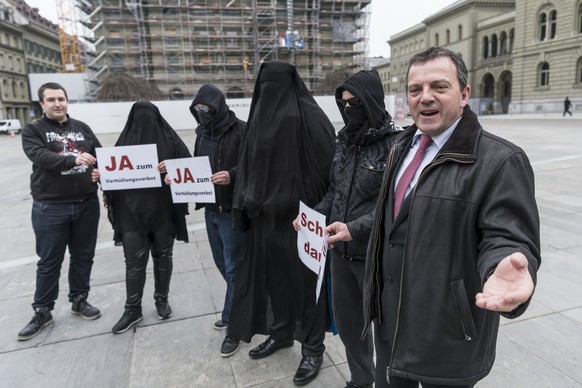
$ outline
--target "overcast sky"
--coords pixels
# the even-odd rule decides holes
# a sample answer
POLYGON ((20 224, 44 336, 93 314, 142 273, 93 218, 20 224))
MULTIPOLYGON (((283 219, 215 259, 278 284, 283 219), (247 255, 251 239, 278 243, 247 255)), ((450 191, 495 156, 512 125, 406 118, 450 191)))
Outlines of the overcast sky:
MULTIPOLYGON (((369 35, 370 39, 369 44, 369 54, 371 57, 380 56, 388 57, 390 55, 389 46, 386 42, 391 36, 396 34, 419 23, 427 17, 454 3, 457 0, 372 0, 372 10, 371 14, 369 35)), ((30 6, 39 8, 40 14, 57 24, 56 0, 25 0, 30 6)))

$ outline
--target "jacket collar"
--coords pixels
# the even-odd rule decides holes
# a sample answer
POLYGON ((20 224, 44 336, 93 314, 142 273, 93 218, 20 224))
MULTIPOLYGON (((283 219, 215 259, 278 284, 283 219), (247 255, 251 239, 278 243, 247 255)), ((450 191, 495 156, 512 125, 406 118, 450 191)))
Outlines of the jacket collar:
MULTIPOLYGON (((454 154, 456 157, 471 160, 476 159, 476 150, 478 143, 479 136, 482 130, 482 128, 475 113, 467 105, 463 112, 462 117, 459 123, 449 139, 441 149, 437 157, 454 154)), ((398 137, 397 142, 403 148, 411 139, 418 127, 414 124, 410 126, 398 137)))

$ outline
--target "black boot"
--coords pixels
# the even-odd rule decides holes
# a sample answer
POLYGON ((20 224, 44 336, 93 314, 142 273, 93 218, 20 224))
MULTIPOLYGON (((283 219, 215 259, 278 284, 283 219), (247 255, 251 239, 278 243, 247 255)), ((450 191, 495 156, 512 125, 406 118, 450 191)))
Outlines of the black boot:
POLYGON ((167 249, 161 253, 159 257, 157 254, 154 258, 153 272, 154 276, 155 290, 154 296, 156 308, 160 319, 163 320, 170 318, 172 314, 172 310, 169 304, 168 299, 169 290, 173 267, 173 263, 171 253, 171 249, 167 249))
POLYGON ((32 338, 38 334, 43 328, 53 322, 51 313, 47 307, 41 307, 35 309, 35 313, 33 317, 29 323, 19 332, 17 339, 20 341, 28 340, 32 338))
POLYGON ((126 307, 124 312, 122 316, 112 329, 113 334, 119 334, 124 332, 131 328, 134 325, 141 321, 143 318, 141 307, 126 307))
POLYGON ((170 318, 172 314, 172 310, 169 304, 167 294, 166 296, 162 296, 156 293, 154 295, 156 310, 157 308, 158 315, 161 320, 164 320, 170 318))

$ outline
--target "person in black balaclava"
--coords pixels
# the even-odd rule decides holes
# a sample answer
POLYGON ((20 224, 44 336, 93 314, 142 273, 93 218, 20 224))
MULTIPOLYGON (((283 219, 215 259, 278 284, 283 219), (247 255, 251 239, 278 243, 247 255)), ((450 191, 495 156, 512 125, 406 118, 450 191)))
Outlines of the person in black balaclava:
MULTIPOLYGON (((126 289, 127 295, 124 314, 111 330, 116 334, 123 333, 143 319, 141 302, 146 278, 146 269, 150 251, 153 259, 153 270, 155 286, 155 305, 160 319, 169 319, 172 313, 168 300, 168 296, 173 265, 172 264, 174 239, 188 242, 186 223, 187 204, 173 204, 169 185, 162 185, 161 187, 111 191, 105 192, 105 196, 111 221, 113 226, 116 245, 122 244, 126 266, 126 289)), ((190 152, 178 135, 164 119, 155 105, 145 100, 134 104, 130 111, 127 122, 115 145, 120 146, 156 144, 160 171, 165 172, 164 160, 191 157, 190 152)))
POLYGON ((228 357, 234 354, 239 348, 239 339, 231 337, 228 329, 236 272, 239 259, 240 247, 245 233, 233 229, 233 222, 231 214, 234 185, 236 181, 236 175, 240 144, 246 123, 236 117, 226 104, 224 95, 218 88, 210 84, 204 84, 199 90, 190 107, 190 111, 199 124, 196 130, 196 138, 194 150, 194 156, 208 156, 213 174, 210 179, 215 186, 216 203, 196 203, 196 210, 204 208, 207 233, 214 261, 217 267, 227 284, 227 288, 221 318, 213 325, 217 329, 226 329, 226 335, 221 347, 220 353, 222 357, 228 357))
POLYGON ((241 261, 238 268, 229 330, 230 334, 247 342, 257 333, 270 334, 265 341, 249 352, 250 358, 257 359, 269 356, 277 350, 294 344, 294 335, 302 344, 302 359, 293 381, 298 385, 304 385, 316 378, 323 359, 326 318, 326 292, 321 293, 317 305, 315 296, 317 276, 302 263, 297 253, 297 235, 291 224, 299 212, 299 200, 312 207, 321 200, 328 186, 329 169, 332 163, 334 127, 310 94, 293 65, 280 61, 269 61, 262 64, 256 80, 249 116, 241 148, 233 206, 235 226, 248 231, 243 242, 241 261), (271 303, 273 322, 267 322, 268 297, 271 303))
MULTIPOLYGON (((382 84, 378 72, 364 70, 351 75, 337 89, 335 94, 338 107, 346 125, 339 131, 336 141, 336 154, 331 171, 329 191, 315 209, 326 216, 328 224, 340 222, 353 241, 336 243, 331 251, 331 280, 333 312, 336 326, 345 348, 351 379, 347 384, 346 388, 371 387, 374 381, 373 342, 372 335, 367 335, 362 341, 361 336, 364 323, 361 318, 363 309, 363 281, 367 243, 371 228, 376 201, 380 190, 386 160, 391 146, 400 130, 394 123, 385 108, 382 84)), ((296 218, 294 225, 297 230, 299 226, 296 218)))

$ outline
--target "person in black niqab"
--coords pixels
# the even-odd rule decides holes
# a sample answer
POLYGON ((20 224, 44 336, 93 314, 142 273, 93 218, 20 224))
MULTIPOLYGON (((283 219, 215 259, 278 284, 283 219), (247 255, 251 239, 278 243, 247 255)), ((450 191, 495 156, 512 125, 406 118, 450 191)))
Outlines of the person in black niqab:
POLYGON ((270 334, 264 342, 249 352, 250 357, 256 359, 268 356, 278 349, 293 345, 294 337, 302 343, 302 359, 294 379, 294 384, 305 385, 317 376, 325 348, 326 306, 325 292, 321 292, 317 305, 315 295, 317 276, 299 260, 297 249, 297 235, 291 224, 299 212, 299 200, 312 207, 321 200, 327 188, 329 172, 334 150, 334 128, 327 117, 312 97, 293 65, 280 61, 270 61, 262 64, 258 73, 241 150, 233 204, 233 214, 236 228, 248 230, 243 243, 241 261, 238 268, 229 333, 249 343, 254 333, 270 334), (267 322, 268 299, 272 307, 273 322, 267 322))
MULTIPOLYGON (((169 185, 162 185, 161 187, 111 191, 105 193, 110 219, 113 226, 116 245, 123 245, 126 268, 126 289, 127 295, 124 314, 111 331, 116 334, 122 333, 143 319, 141 302, 146 278, 146 269, 150 251, 152 256, 155 287, 154 300, 160 319, 168 319, 172 313, 168 300, 168 296, 173 264, 172 265, 174 239, 188 242, 186 223, 187 204, 173 204, 169 185)), ((164 160, 191 156, 186 145, 161 115, 158 108, 150 102, 142 101, 134 104, 130 111, 127 122, 115 145, 120 146, 156 144, 161 171, 165 172, 164 160)))

